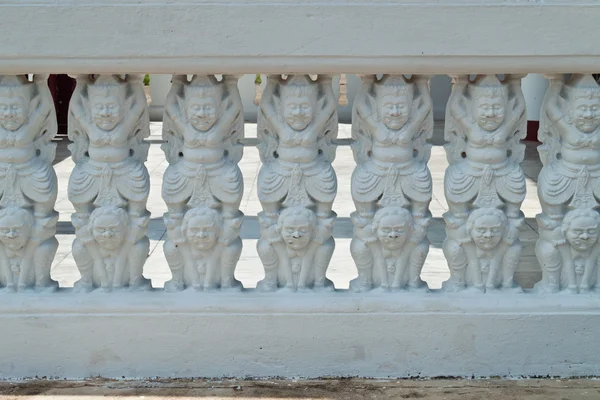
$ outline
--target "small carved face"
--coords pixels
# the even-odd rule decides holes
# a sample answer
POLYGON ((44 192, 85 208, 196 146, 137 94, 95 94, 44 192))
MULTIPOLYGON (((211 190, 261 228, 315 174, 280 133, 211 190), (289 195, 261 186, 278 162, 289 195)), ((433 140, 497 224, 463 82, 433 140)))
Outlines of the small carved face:
POLYGON ((476 219, 471 232, 471 235, 477 247, 483 250, 492 250, 498 246, 504 233, 504 225, 502 220, 498 216, 492 215, 483 215, 476 219))
POLYGON ((395 215, 393 214, 385 216, 380 220, 376 231, 376 235, 383 246, 385 248, 389 250, 397 250, 403 247, 408 238, 409 229, 407 225, 407 221, 400 215, 395 215))
POLYGON ((577 217, 571 222, 565 236, 573 248, 579 251, 584 251, 588 250, 598 241, 599 233, 599 228, 596 222, 584 217, 577 217))
POLYGON ((312 122, 315 107, 314 100, 307 96, 290 96, 283 98, 283 115, 285 120, 290 127, 297 131, 301 131, 307 128, 307 126, 312 122))
POLYGON ((116 250, 122 245, 125 238, 127 228, 124 222, 119 219, 117 215, 109 214, 105 215, 101 215, 95 220, 92 233, 94 238, 101 248, 108 250, 116 250))
POLYGON ((573 103, 573 107, 572 111, 574 124, 582 133, 592 133, 596 131, 600 125, 600 99, 596 98, 591 99, 589 98, 578 98, 573 103))
POLYGON ((9 97, 4 95, 0 95, 0 125, 4 128, 10 131, 16 131, 23 125, 27 117, 28 111, 28 105, 23 97, 19 96, 13 96, 9 97))
POLYGON ((0 241, 8 248, 14 251, 18 250, 24 247, 30 238, 31 231, 31 227, 25 225, 22 220, 21 221, 17 215, 9 215, 0 220, 0 241))
POLYGON ((204 251, 210 250, 216 245, 219 232, 219 228, 210 216, 199 216, 191 219, 189 222, 185 233, 188 240, 197 250, 204 251))
POLYGON ((398 130, 402 128, 409 119, 412 106, 412 98, 406 95, 384 95, 379 101, 379 112, 383 122, 390 130, 398 130))
POLYGON ((187 114, 189 121, 193 127, 203 132, 210 130, 216 122, 217 118, 217 101, 212 97, 199 97, 195 96, 188 99, 186 109, 187 114))
POLYGON ((94 122, 100 129, 107 131, 113 130, 121 121, 123 116, 122 103, 121 99, 115 95, 98 95, 91 98, 91 115, 94 122))
POLYGON ((478 124, 481 128, 489 132, 493 132, 501 125, 504 120, 505 114, 505 102, 503 98, 499 96, 485 96, 485 95, 476 98, 474 102, 474 114, 478 124))
POLYGON ((305 248, 309 243, 313 235, 313 228, 307 220, 298 215, 293 215, 288 217, 283 221, 281 234, 284 241, 288 248, 295 250, 300 250, 305 248))

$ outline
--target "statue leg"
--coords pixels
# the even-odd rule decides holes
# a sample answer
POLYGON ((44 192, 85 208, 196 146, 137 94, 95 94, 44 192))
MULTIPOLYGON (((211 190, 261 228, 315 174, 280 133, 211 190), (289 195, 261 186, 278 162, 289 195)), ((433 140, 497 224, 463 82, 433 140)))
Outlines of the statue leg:
POLYGON ((335 241, 333 237, 331 237, 321 245, 320 244, 316 250, 314 258, 314 268, 315 278, 314 287, 318 289, 318 288, 322 288, 329 287, 333 288, 333 282, 332 282, 326 278, 326 272, 333 254, 335 247, 335 241))
POLYGON ((356 202, 355 200, 355 206, 358 213, 359 217, 369 220, 372 219, 377 210, 377 206, 376 202, 356 202))
POLYGON ((234 275, 235 269, 241 255, 243 246, 241 238, 238 237, 235 241, 228 245, 223 251, 221 257, 221 289, 228 289, 236 287, 241 287, 241 282, 235 279, 234 275))
POLYGON ((466 220, 467 217, 468 219, 469 211, 469 204, 468 200, 467 202, 456 203, 452 201, 447 199, 449 210, 453 217, 457 219, 462 219, 466 220))
POLYGON ((322 218, 329 218, 331 215, 333 202, 317 202, 316 205, 316 213, 317 217, 322 218))
POLYGON ((267 217, 277 219, 279 212, 280 208, 280 204, 276 202, 271 203, 261 202, 261 207, 262 205, 263 210, 267 217))
POLYGON ((411 199, 411 213, 413 217, 413 218, 417 219, 426 217, 429 213, 429 207, 430 201, 424 202, 418 202, 411 199))
POLYGON ((450 279, 443 283, 443 288, 448 291, 456 291, 464 289, 466 286, 466 277, 467 257, 463 248, 456 241, 449 239, 445 239, 443 246, 443 251, 444 255, 447 260, 450 270, 450 279))
POLYGON ((136 218, 142 217, 146 215, 148 212, 146 208, 146 203, 144 202, 137 202, 129 201, 128 206, 128 211, 131 217, 136 218))
POLYGON ((408 284, 409 288, 416 289, 421 288, 428 285, 421 279, 420 275, 429 251, 430 243, 426 237, 424 240, 420 242, 417 246, 412 252, 410 259, 409 270, 409 279, 408 284))
POLYGON ((180 291, 185 289, 184 274, 184 263, 182 255, 176 245, 175 246, 171 240, 166 240, 163 246, 163 250, 170 269, 172 274, 172 279, 166 282, 164 286, 165 291, 171 292, 180 291))
POLYGON ((502 265, 502 289, 512 289, 515 287, 514 278, 514 274, 518 266, 522 248, 521 242, 517 239, 507 250, 503 258, 502 265))
POLYGON ((508 219, 516 219, 521 217, 521 212, 520 208, 522 203, 514 203, 506 202, 505 205, 505 213, 508 219))
POLYGON ((35 287, 38 289, 47 289, 54 290, 58 288, 58 284, 56 281, 52 280, 50 274, 52 262, 54 258, 59 245, 56 237, 49 238, 38 246, 35 252, 33 260, 35 268, 35 287))
POLYGON ((560 291, 560 282, 561 268, 564 263, 560 250, 553 246, 551 242, 540 238, 536 243, 535 252, 542 270, 543 278, 536 286, 541 292, 556 293, 560 291))
POLYGON ((185 203, 167 203, 167 207, 169 215, 172 219, 177 219, 181 220, 185 214, 186 208, 187 207, 185 203))
POLYGON ((93 290, 94 287, 93 276, 94 263, 95 261, 87 249, 80 240, 76 238, 72 245, 72 253, 81 276, 79 280, 75 282, 74 287, 77 290, 85 291, 87 292, 93 290))
POLYGON ((367 244, 362 240, 356 237, 351 240, 350 249, 351 255, 353 258, 357 267, 358 273, 358 277, 350 282, 350 288, 356 292, 363 292, 370 291, 373 286, 372 278, 374 261, 371 251, 367 244))
POLYGON ((133 289, 146 289, 149 285, 150 281, 143 277, 143 267, 147 258, 149 253, 150 243, 148 237, 144 237, 138 241, 132 248, 127 259, 127 263, 129 268, 129 286, 133 289))
POLYGON ((276 291, 278 287, 278 276, 279 258, 277 253, 271 244, 262 238, 257 241, 257 251, 265 270, 265 278, 257 283, 257 289, 262 292, 269 292, 276 291))

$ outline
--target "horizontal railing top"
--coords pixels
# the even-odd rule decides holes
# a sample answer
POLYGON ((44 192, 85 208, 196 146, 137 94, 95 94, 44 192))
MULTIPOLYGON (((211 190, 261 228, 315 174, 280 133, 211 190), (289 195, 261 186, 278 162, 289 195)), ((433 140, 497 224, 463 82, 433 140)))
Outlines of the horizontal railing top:
POLYGON ((344 1, 234 0, 223 1, 163 0, 124 1, 120 0, 0 0, 0 21, 4 35, 0 45, 0 73, 220 73, 231 74, 254 73, 420 73, 424 74, 459 73, 593 73, 600 68, 600 50, 596 38, 600 36, 600 2, 576 0, 507 0, 344 1))

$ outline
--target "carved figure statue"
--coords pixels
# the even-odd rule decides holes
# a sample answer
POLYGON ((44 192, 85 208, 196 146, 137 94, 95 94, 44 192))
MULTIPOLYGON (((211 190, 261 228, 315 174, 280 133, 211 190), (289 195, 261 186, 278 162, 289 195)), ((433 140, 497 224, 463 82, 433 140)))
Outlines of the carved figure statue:
MULTIPOLYGON (((89 272, 91 257, 97 271, 114 269, 113 279, 106 279, 101 273, 99 283, 105 291, 130 285, 135 289, 150 287, 143 277, 138 253, 144 246, 149 216, 146 206, 150 188, 149 175, 144 163, 147 157, 149 145, 144 139, 149 136, 149 121, 147 104, 143 89, 141 75, 128 75, 124 78, 117 75, 106 75, 90 76, 76 76, 77 84, 70 103, 69 120, 69 137, 73 142, 69 147, 76 164, 69 181, 68 196, 75 209, 72 219, 78 240, 73 243, 73 253, 79 253, 75 260, 82 275, 79 285, 87 290, 92 288, 89 272), (110 240, 111 247, 115 247, 117 238, 123 240, 117 254, 104 248, 101 240, 91 240, 90 216, 96 209, 110 207, 104 212, 115 214, 115 208, 124 209, 128 218, 127 236, 114 235, 110 240), (123 273, 128 270, 139 275, 125 279, 123 273)), ((145 260, 146 252, 141 262, 145 260)))
POLYGON ((0 255, 3 266, 2 282, 6 290, 13 291, 31 288, 38 290, 54 290, 59 286, 50 277, 50 267, 58 246, 55 236, 58 214, 54 209, 57 196, 57 178, 51 163, 55 157, 56 144, 51 142, 57 131, 56 115, 51 94, 47 84, 48 75, 34 75, 31 82, 23 75, 13 76, 0 76, 0 218, 2 249, 0 255))
MULTIPOLYGON (((538 259, 542 267, 543 279, 535 287, 541 292, 556 292, 565 289, 573 293, 590 290, 592 284, 589 279, 582 280, 581 265, 582 251, 565 235, 568 231, 565 227, 567 220, 566 215, 578 215, 574 210, 581 210, 589 216, 594 215, 593 219, 588 219, 588 223, 592 224, 596 217, 592 211, 600 209, 600 87, 591 75, 573 74, 566 83, 563 75, 550 76, 550 84, 544 99, 540 121, 539 139, 544 144, 539 147, 540 157, 544 166, 539 176, 538 193, 543 211, 537 217, 541 235, 536 246, 538 259)), ((596 259, 588 261, 593 264, 596 259)), ((587 229, 585 234, 590 235, 587 229)))
POLYGON ((518 230, 515 226, 510 224, 504 212, 496 208, 481 208, 471 212, 466 223, 466 230, 469 236, 467 240, 451 237, 444 241, 443 250, 451 271, 451 278, 443 284, 444 290, 455 291, 470 287, 478 289, 483 287, 487 291, 498 289, 515 290, 519 291, 513 280, 514 273, 519 262, 522 246, 518 236, 518 230))
POLYGON ((265 278, 257 284, 257 290, 262 291, 274 291, 280 288, 292 291, 304 291, 310 289, 333 289, 333 283, 326 276, 326 271, 334 251, 335 243, 331 235, 335 216, 319 221, 314 212, 307 208, 296 206, 283 209, 276 224, 272 225, 269 218, 262 211, 258 216, 261 227, 261 236, 257 244, 257 250, 265 269, 265 278))
MULTIPOLYGON (((482 75, 470 80, 468 76, 456 76, 448 105, 446 117, 445 138, 448 142, 445 147, 450 165, 446 172, 444 186, 449 212, 445 214, 447 239, 444 248, 451 270, 460 264, 457 260, 464 253, 467 261, 471 264, 468 269, 474 271, 480 270, 476 265, 478 246, 472 244, 467 221, 471 213, 478 209, 488 209, 487 214, 491 213, 490 209, 497 209, 504 213, 510 228, 504 230, 505 235, 517 231, 524 219, 520 208, 526 193, 525 177, 519 163, 524 159, 524 145, 519 142, 526 134, 526 123, 525 104, 520 85, 521 76, 506 75, 502 81, 496 75, 482 75), (456 243, 461 247, 461 251, 455 248, 456 243)), ((486 280, 479 279, 478 273, 473 280, 467 279, 466 283, 482 290, 491 289, 498 286, 493 270, 486 280)), ((464 287, 464 281, 453 278, 460 275, 456 274, 444 286, 449 290, 456 290, 464 287)), ((503 238, 515 251, 521 247, 511 236, 503 238)), ((501 287, 508 289, 514 285, 512 278, 505 277, 501 287)), ((520 257, 511 253, 511 259, 520 257)))
POLYGON ((351 245, 351 251, 359 271, 359 278, 351 284, 355 291, 369 291, 374 285, 382 290, 427 287, 419 278, 430 245, 426 233, 430 220, 429 206, 432 196, 432 178, 426 163, 430 157, 431 145, 426 142, 433 134, 432 101, 429 92, 428 77, 417 76, 407 79, 401 75, 384 75, 379 81, 375 75, 362 76, 363 85, 354 102, 352 136, 355 141, 352 147, 357 165, 352 176, 352 195, 357 211, 352 216, 355 232, 351 245), (405 223, 419 228, 410 230, 419 232, 418 242, 411 238, 410 244, 401 251, 393 253, 396 258, 391 258, 391 253, 384 255, 386 247, 377 241, 373 218, 378 213, 383 213, 388 206, 391 213, 400 217, 399 206, 409 210, 410 222, 405 223), (410 280, 405 272, 409 262, 411 266, 410 280), (389 269, 391 274, 385 273, 384 259, 389 269), (373 265, 377 266, 372 273, 373 265))
POLYGON ((165 243, 165 249, 173 275, 173 280, 168 283, 167 290, 182 290, 189 286, 199 289, 240 288, 240 283, 232 277, 242 248, 239 231, 243 216, 239 208, 243 195, 243 179, 238 164, 242 156, 243 147, 240 141, 244 134, 244 122, 241 98, 237 86, 237 77, 225 75, 220 82, 213 76, 195 76, 189 83, 186 75, 173 77, 172 88, 167 98, 163 127, 163 138, 167 141, 163 146, 169 165, 163 179, 162 195, 169 209, 164 219, 168 227, 168 239, 165 243), (204 250, 197 246, 200 242, 196 239, 192 240, 186 236, 189 230, 183 227, 189 213, 196 215, 203 214, 213 219, 214 231, 219 238, 219 245, 204 250))
POLYGON ((319 75, 314 81, 310 76, 290 75, 285 78, 273 75, 268 77, 268 82, 261 100, 258 119, 259 152, 263 163, 258 176, 258 196, 264 212, 260 215, 263 236, 258 246, 267 276, 258 287, 262 290, 275 290, 281 285, 302 290, 308 287, 311 281, 302 274, 295 284, 290 274, 285 279, 273 280, 272 269, 274 264, 264 247, 265 243, 273 240, 273 232, 280 228, 282 218, 279 214, 291 206, 299 213, 298 207, 305 208, 305 215, 315 215, 318 240, 301 249, 306 253, 303 257, 295 249, 292 256, 280 252, 279 257, 289 257, 282 264, 296 263, 290 258, 315 258, 315 270, 319 269, 314 285, 318 288, 326 284, 324 269, 330 261, 330 250, 334 245, 331 237, 331 226, 335 217, 332 206, 337 190, 337 179, 331 164, 335 156, 335 146, 333 141, 337 136, 337 107, 331 84, 331 77, 319 75), (328 233, 330 237, 323 237, 322 233, 328 233))
POLYGON ((73 256, 81 274, 81 279, 76 282, 74 286, 79 291, 90 291, 100 286, 105 291, 127 287, 134 289, 143 289, 149 286, 149 281, 142 276, 143 266, 147 257, 150 244, 144 230, 139 229, 141 223, 147 223, 147 219, 140 221, 130 221, 131 217, 125 209, 111 205, 95 208, 90 216, 89 221, 84 227, 80 229, 73 244, 73 256))

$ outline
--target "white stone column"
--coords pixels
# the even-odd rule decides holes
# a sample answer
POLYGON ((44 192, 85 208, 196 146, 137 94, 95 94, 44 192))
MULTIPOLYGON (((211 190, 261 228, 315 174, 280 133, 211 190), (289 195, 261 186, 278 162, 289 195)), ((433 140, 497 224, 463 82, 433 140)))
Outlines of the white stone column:
POLYGON ((231 289, 240 290, 242 286, 234 277, 234 271, 242 250, 242 242, 239 236, 243 215, 239 209, 244 190, 242 174, 237 164, 242 157, 243 147, 240 141, 244 135, 244 118, 241 98, 237 87, 238 77, 225 75, 220 82, 213 76, 194 76, 190 82, 185 75, 173 76, 173 83, 167 99, 163 127, 164 149, 169 165, 163 177, 162 195, 168 207, 168 213, 164 217, 168 235, 164 245, 164 252, 174 278, 165 284, 166 291, 178 291, 189 287, 199 290, 231 289))
POLYGON ((150 289, 150 281, 145 279, 142 274, 150 244, 146 234, 150 215, 146 208, 150 188, 149 175, 144 163, 148 155, 149 145, 145 140, 149 135, 148 108, 140 75, 128 75, 124 78, 118 75, 80 75, 70 103, 69 118, 69 139, 73 142, 69 147, 76 164, 69 181, 68 195, 75 208, 72 220, 76 230, 76 238, 73 243, 73 256, 82 277, 75 284, 75 290, 90 291, 99 287, 106 291, 128 287, 132 289, 150 289))
POLYGON ((356 291, 368 291, 374 288, 385 290, 427 289, 427 285, 419 277, 429 249, 429 242, 426 235, 431 218, 429 207, 432 197, 432 178, 427 165, 432 147, 427 142, 433 134, 433 120, 432 101, 429 91, 429 77, 413 76, 408 80, 402 75, 384 75, 379 81, 375 75, 362 76, 363 83, 362 88, 354 102, 352 136, 355 141, 352 147, 357 164, 352 177, 352 195, 357 211, 351 215, 354 226, 354 236, 351 243, 351 252, 358 269, 358 278, 351 282, 350 287, 356 291))
POLYGON ((0 283, 8 292, 33 288, 37 290, 54 290, 59 286, 50 276, 51 265, 58 247, 58 243, 55 237, 58 214, 54 209, 58 191, 57 178, 52 165, 55 156, 56 144, 51 142, 57 132, 57 123, 53 100, 47 83, 48 75, 34 75, 30 82, 26 75, 0 75, 0 283))
POLYGON ((514 271, 518 265, 521 249, 518 233, 524 217, 520 209, 526 193, 525 177, 519 163, 524 159, 524 145, 519 142, 525 136, 526 120, 525 102, 521 89, 521 76, 506 75, 501 82, 496 75, 479 75, 471 80, 468 75, 454 76, 452 92, 446 111, 445 139, 449 142, 445 147, 450 165, 446 172, 444 187, 449 210, 445 215, 447 236, 442 247, 450 268, 451 278, 442 285, 445 290, 452 291, 474 288, 483 291, 519 289, 513 280, 514 271))
POLYGON ((279 75, 270 75, 261 101, 258 119, 259 151, 263 163, 258 176, 258 194, 263 210, 258 216, 261 226, 261 236, 257 244, 257 250, 265 269, 265 279, 258 283, 257 288, 262 291, 274 291, 281 288, 292 291, 314 289, 333 289, 333 283, 326 278, 326 271, 335 247, 332 231, 335 217, 332 207, 337 191, 337 179, 331 164, 335 156, 335 146, 332 141, 338 134, 337 102, 332 89, 331 76, 319 75, 315 81, 308 75, 289 75, 284 79, 279 75))

